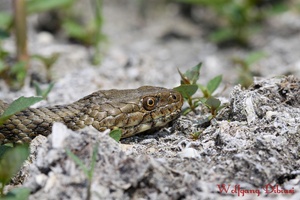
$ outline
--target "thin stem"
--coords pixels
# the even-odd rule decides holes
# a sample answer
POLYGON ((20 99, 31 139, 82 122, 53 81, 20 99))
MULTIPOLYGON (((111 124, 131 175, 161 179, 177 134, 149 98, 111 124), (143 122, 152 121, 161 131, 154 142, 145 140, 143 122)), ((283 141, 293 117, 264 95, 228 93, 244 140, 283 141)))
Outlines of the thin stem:
POLYGON ((101 62, 100 49, 100 43, 102 35, 102 27, 103 23, 102 10, 102 0, 91 0, 94 8, 94 14, 96 26, 95 41, 94 45, 95 51, 92 59, 92 63, 97 65, 98 64, 101 62))
POLYGON ((17 54, 17 60, 20 61, 25 62, 25 66, 27 70, 28 68, 28 58, 29 60, 27 49, 27 32, 26 13, 26 4, 25 0, 15 0, 13 1, 14 15, 14 22, 16 42, 17 54))

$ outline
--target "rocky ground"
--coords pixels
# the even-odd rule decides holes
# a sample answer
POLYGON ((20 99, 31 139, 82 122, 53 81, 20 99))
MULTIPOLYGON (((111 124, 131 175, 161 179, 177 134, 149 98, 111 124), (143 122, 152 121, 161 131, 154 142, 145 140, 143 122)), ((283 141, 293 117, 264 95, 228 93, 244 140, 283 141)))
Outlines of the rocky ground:
MULTIPOLYGON (((220 96, 228 105, 208 127, 203 127, 200 123, 207 113, 205 108, 199 107, 196 114, 191 113, 186 116, 182 116, 170 126, 149 135, 141 135, 123 140, 118 144, 107 136, 108 132, 100 133, 88 128, 81 131, 73 132, 56 123, 53 132, 48 138, 38 137, 32 144, 34 159, 27 169, 29 173, 23 185, 32 189, 31 199, 86 199, 89 190, 92 199, 269 199, 300 199, 300 131, 299 127, 300 119, 299 86, 300 62, 299 58, 300 46, 300 38, 298 34, 300 27, 299 13, 292 11, 276 16, 268 20, 262 31, 253 35, 251 39, 252 50, 235 47, 220 49, 204 37, 204 29, 180 17, 175 6, 171 5, 164 9, 150 12, 145 20, 138 18, 137 9, 132 3, 121 7, 117 0, 104 3, 105 32, 109 41, 100 67, 91 66, 86 49, 78 45, 72 45, 62 41, 46 33, 36 33, 33 28, 36 21, 34 15, 30 20, 29 48, 31 53, 38 53, 46 55, 56 52, 61 54, 58 61, 52 69, 52 75, 55 80, 55 86, 46 101, 37 106, 69 103, 99 89, 122 88, 134 88, 143 85, 154 85, 172 88, 179 85, 180 78, 176 68, 184 71, 202 61, 203 65, 200 82, 205 83, 211 78, 219 74, 223 75, 223 88, 227 89, 220 96), (268 55, 252 67, 265 78, 256 80, 255 84, 246 91, 235 85, 237 73, 231 62, 231 57, 244 57, 254 50, 262 50, 268 55), (91 154, 95 147, 97 152, 95 169, 90 188, 88 179, 79 166, 65 154, 67 148, 82 159, 88 166, 91 162, 91 154), (186 36, 180 39, 174 38, 166 40, 164 36, 172 31, 186 36), (200 138, 194 141, 190 135, 197 130, 201 132, 200 138), (295 74, 289 77, 277 76, 284 74, 295 74)), ((21 95, 32 96, 35 91, 28 84, 20 91, 13 93, 2 83, 1 87, 0 98, 8 101, 21 95)), ((13 39, 4 42, 6 48, 13 51, 13 39)), ((37 71, 43 71, 40 66, 35 64, 37 71)))
POLYGON ((132 139, 127 139, 118 144, 106 134, 109 132, 100 133, 89 129, 75 132, 68 130, 63 124, 55 124, 52 135, 42 142, 32 144, 35 150, 36 158, 30 167, 29 176, 25 182, 25 186, 30 188, 32 192, 31 199, 58 199, 85 199, 90 191, 92 199, 238 199, 242 197, 246 199, 298 199, 300 195, 300 174, 299 170, 300 162, 299 156, 300 144, 299 132, 300 112, 300 80, 293 77, 258 80, 253 87, 248 90, 242 90, 238 85, 233 89, 228 107, 206 128, 201 127, 201 118, 203 110, 199 109, 197 115, 192 114, 180 117, 170 128, 165 128, 154 134, 137 136, 132 139), (89 190, 87 177, 82 170, 66 153, 66 148, 75 153, 87 166, 91 165, 91 157, 94 147, 97 153, 95 169, 89 190), (200 139, 195 140, 190 139, 190 134, 196 131, 201 131, 200 139))

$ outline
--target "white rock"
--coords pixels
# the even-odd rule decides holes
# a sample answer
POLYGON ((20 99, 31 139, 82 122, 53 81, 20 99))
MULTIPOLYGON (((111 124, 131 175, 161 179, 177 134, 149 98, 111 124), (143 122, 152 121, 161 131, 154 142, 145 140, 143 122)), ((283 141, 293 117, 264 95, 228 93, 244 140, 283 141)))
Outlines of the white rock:
POLYGON ((193 148, 186 148, 182 150, 183 151, 178 154, 183 158, 195 158, 199 157, 200 158, 199 152, 195 149, 193 148))
POLYGON ((37 184, 43 187, 45 184, 47 180, 47 176, 44 174, 40 174, 36 176, 35 179, 37 184))
POLYGON ((70 135, 70 131, 64 124, 60 123, 54 123, 52 129, 52 142, 53 148, 63 148, 64 146, 64 142, 66 138, 70 135))
POLYGON ((250 97, 246 99, 245 102, 245 109, 247 113, 247 120, 248 124, 251 124, 254 120, 255 122, 256 116, 257 118, 253 104, 253 102, 252 97, 250 97))

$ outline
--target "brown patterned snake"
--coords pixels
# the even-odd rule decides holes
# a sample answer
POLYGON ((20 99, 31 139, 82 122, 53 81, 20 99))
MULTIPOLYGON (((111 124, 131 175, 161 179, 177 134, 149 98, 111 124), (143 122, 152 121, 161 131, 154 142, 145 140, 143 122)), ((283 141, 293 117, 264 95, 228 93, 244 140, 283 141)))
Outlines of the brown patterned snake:
MULTIPOLYGON (((9 143, 29 143, 35 137, 40 134, 46 136, 50 134, 53 122, 63 122, 69 128, 73 130, 77 130, 89 125, 91 125, 99 131, 103 131, 106 129, 113 129, 117 127, 122 130, 122 139, 153 128, 165 126, 166 124, 179 116, 183 102, 181 94, 173 90, 159 87, 144 86, 137 89, 125 90, 104 90, 93 93, 71 104, 65 105, 59 105, 51 107, 33 108, 29 108, 14 115, 9 119, 0 128, 0 144, 9 143)), ((8 105, 0 100, 0 115, 8 105)))

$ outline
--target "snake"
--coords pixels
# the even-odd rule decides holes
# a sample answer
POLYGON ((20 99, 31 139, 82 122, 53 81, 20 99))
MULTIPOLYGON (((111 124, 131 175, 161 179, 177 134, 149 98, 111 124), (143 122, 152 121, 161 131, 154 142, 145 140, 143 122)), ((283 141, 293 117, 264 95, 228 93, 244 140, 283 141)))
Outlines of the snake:
MULTIPOLYGON (((50 106, 48 107, 28 108, 13 115, 0 126, 0 144, 11 143, 15 144, 24 143, 30 143, 36 136, 41 135, 48 136, 52 131, 53 122, 63 122, 69 129, 78 130, 88 126, 92 126, 99 131, 103 131, 107 129, 114 129, 118 128, 122 131, 121 138, 125 138, 150 130, 166 126, 171 121, 179 117, 183 103, 183 98, 180 93, 172 89, 168 89, 161 87, 147 86, 143 86, 136 89, 116 90, 117 89, 105 90, 100 90, 82 98, 70 104, 50 106)), ((0 115, 10 105, 0 100, 0 115)))

